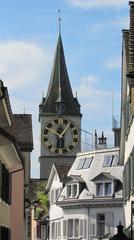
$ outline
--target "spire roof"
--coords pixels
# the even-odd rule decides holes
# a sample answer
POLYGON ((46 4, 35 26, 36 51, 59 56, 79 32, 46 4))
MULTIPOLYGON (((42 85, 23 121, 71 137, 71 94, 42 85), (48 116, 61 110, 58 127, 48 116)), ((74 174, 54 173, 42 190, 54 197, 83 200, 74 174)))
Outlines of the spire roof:
POLYGON ((53 66, 48 89, 46 98, 43 98, 43 100, 40 106, 41 113, 56 113, 56 109, 55 105, 57 102, 60 103, 64 103, 65 108, 64 113, 65 114, 80 114, 80 106, 78 102, 77 98, 74 98, 73 95, 68 75, 65 59, 63 45, 61 35, 59 31, 58 41, 57 44, 56 51, 53 63, 53 66))

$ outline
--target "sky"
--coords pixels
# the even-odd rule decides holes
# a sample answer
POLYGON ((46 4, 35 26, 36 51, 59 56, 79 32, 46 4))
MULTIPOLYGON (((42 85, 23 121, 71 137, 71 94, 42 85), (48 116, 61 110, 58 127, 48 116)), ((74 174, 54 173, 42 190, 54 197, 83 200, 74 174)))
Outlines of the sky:
POLYGON ((1 2, 0 13, 0 79, 4 80, 4 85, 8 87, 9 94, 13 113, 24 113, 32 114, 33 130, 34 149, 31 160, 32 160, 31 173, 32 177, 39 177, 39 167, 38 158, 40 154, 40 125, 38 119, 38 107, 42 98, 42 94, 46 95, 58 36, 58 9, 61 9, 61 32, 65 55, 69 77, 74 95, 76 94, 81 105, 81 111, 83 115, 82 122, 82 128, 87 131, 93 133, 96 128, 98 135, 103 131, 106 136, 110 139, 112 134, 111 130, 112 126, 112 110, 117 118, 120 114, 120 99, 121 77, 121 62, 122 40, 122 29, 127 29, 129 26, 129 6, 126 0, 48 0, 6 0, 1 2), (112 102, 112 95, 114 96, 112 102))

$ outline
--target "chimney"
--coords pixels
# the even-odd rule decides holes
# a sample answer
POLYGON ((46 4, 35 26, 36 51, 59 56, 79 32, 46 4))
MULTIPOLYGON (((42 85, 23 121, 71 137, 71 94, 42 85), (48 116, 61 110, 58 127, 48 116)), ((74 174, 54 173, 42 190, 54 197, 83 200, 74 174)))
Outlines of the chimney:
POLYGON ((97 131, 95 130, 94 138, 95 150, 97 147, 97 131))
POLYGON ((105 135, 104 134, 102 130, 102 134, 100 138, 97 139, 99 139, 99 143, 97 145, 97 149, 105 149, 107 146, 107 141, 106 143, 107 138, 103 136, 105 135))

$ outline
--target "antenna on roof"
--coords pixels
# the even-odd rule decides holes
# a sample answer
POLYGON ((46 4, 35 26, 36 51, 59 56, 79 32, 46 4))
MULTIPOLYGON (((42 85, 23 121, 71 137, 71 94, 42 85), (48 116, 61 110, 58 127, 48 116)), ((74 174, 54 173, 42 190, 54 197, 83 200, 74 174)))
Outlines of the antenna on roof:
POLYGON ((23 109, 23 114, 26 114, 26 110, 25 105, 23 109))
POLYGON ((58 19, 59 25, 59 36, 61 33, 61 11, 62 10, 58 9, 58 13, 59 15, 58 19))
POLYGON ((114 114, 114 92, 112 90, 112 128, 113 126, 114 114))

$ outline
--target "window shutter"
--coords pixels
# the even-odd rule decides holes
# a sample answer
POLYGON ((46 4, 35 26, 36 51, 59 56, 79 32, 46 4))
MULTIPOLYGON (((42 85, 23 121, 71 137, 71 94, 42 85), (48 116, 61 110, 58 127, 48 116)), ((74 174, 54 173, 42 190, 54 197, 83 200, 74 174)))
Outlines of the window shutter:
POLYGON ((91 215, 90 218, 90 234, 91 236, 95 236, 96 234, 96 215, 91 215))
POLYGON ((86 238, 87 233, 86 235, 87 231, 87 222, 85 218, 83 221, 83 231, 84 229, 83 233, 83 237, 86 238))
POLYGON ((83 219, 80 219, 80 237, 83 237, 84 234, 82 233, 84 233, 83 228, 83 219))
POLYGON ((114 217, 113 212, 107 212, 105 215, 105 233, 106 235, 109 234, 108 237, 112 235, 113 235, 113 231, 114 221, 114 217))
POLYGON ((67 220, 63 220, 63 237, 66 237, 67 235, 67 220))
POLYGON ((58 232, 58 222, 55 222, 55 229, 54 238, 57 238, 58 232))
POLYGON ((61 222, 59 220, 58 225, 57 237, 60 237, 61 235, 61 222))

